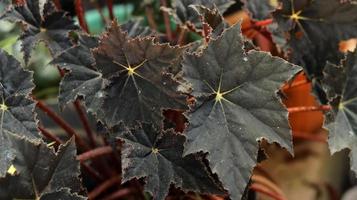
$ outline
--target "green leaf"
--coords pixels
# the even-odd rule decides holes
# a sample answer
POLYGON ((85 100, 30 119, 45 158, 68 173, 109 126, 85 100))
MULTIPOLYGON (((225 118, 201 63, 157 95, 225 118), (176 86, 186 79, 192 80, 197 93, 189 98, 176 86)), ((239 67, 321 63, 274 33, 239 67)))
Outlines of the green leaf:
POLYGON ((159 128, 150 124, 144 123, 131 129, 127 129, 122 125, 115 127, 112 136, 124 141, 122 156, 123 182, 127 181, 134 178, 146 178, 145 191, 151 193, 156 200, 164 200, 169 190, 171 183, 185 191, 193 191, 203 193, 222 193, 221 189, 211 177, 202 161, 202 158, 197 155, 190 155, 182 158, 183 148, 185 136, 174 133, 171 129, 161 133, 159 128))
POLYGON ((182 63, 184 73, 183 77, 192 85, 193 90, 192 94, 197 100, 196 104, 188 114, 189 125, 187 132, 187 141, 184 155, 203 151, 208 153, 208 158, 212 171, 217 174, 224 186, 229 192, 232 199, 240 199, 250 178, 252 170, 255 164, 259 145, 257 141, 264 138, 271 142, 275 142, 292 152, 292 146, 290 130, 287 117, 288 113, 278 98, 276 93, 284 82, 292 78, 301 69, 284 60, 270 55, 270 54, 253 50, 245 53, 242 36, 240 30, 240 24, 226 30, 221 37, 210 42, 207 48, 199 55, 186 55, 182 63))
POLYGON ((83 191, 79 177, 80 173, 80 168, 79 161, 76 160, 76 147, 73 139, 64 145, 61 145, 58 151, 54 153, 54 149, 47 147, 47 144, 41 141, 33 142, 28 140, 23 137, 19 137, 10 133, 9 138, 13 142, 13 146, 17 153, 16 157, 13 164, 16 170, 13 176, 9 174, 4 178, 0 180, 0 199, 47 199, 51 196, 58 195, 57 198, 61 196, 69 199, 69 196, 78 196, 77 193, 83 193, 83 191))
POLYGON ((39 133, 38 135, 37 122, 34 112, 35 106, 35 102, 30 99, 29 96, 34 87, 32 80, 32 73, 23 69, 18 61, 4 51, 0 49, 0 110, 1 114, 0 121, 0 177, 4 177, 6 172, 15 156, 15 153, 12 147, 12 144, 8 137, 8 133, 12 133, 20 136, 24 136, 31 140, 41 140, 39 133))
POLYGON ((60 52, 72 46, 69 37, 69 32, 79 29, 74 23, 72 19, 68 17, 66 13, 62 11, 56 11, 56 8, 53 6, 51 1, 47 0, 46 1, 43 12, 41 12, 40 7, 39 0, 26 0, 24 4, 20 5, 14 5, 1 16, 1 19, 5 19, 14 22, 20 22, 23 26, 23 32, 20 38, 22 42, 22 50, 24 53, 24 57, 25 63, 28 63, 32 50, 37 43, 41 41, 45 42, 53 55, 57 55, 60 52))
POLYGON ((170 108, 173 109, 186 109, 185 97, 176 91, 179 85, 170 72, 173 72, 172 64, 176 63, 184 48, 172 47, 167 44, 158 44, 153 42, 154 38, 151 37, 130 39, 124 31, 123 33, 115 21, 107 33, 101 38, 99 47, 94 50, 94 54, 96 66, 104 78, 109 80, 110 84, 105 90, 106 93, 103 104, 100 109, 103 114, 98 117, 111 127, 123 121, 127 125, 133 124, 137 121, 143 121, 161 124, 162 118, 162 109, 170 108))
POLYGON ((350 153, 351 161, 351 167, 354 172, 357 172, 357 145, 357 94, 357 52, 348 54, 343 66, 330 65, 326 65, 324 73, 326 78, 324 79, 323 84, 324 88, 329 96, 330 105, 331 105, 333 109, 328 115, 325 123, 327 128, 329 131, 329 146, 332 154, 348 147, 351 151, 350 153))

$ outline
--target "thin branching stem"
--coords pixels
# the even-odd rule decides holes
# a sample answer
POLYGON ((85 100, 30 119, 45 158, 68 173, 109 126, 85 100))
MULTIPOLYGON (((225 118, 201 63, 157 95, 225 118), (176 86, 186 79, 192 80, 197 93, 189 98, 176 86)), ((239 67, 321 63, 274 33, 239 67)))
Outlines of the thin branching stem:
POLYGON ((84 9, 82 4, 82 0, 76 0, 74 1, 75 5, 75 9, 79 22, 79 23, 81 27, 85 32, 89 33, 89 31, 87 23, 86 24, 84 9))
POLYGON ((105 181, 98 186, 90 192, 89 191, 88 198, 89 200, 94 199, 104 192, 108 189, 115 185, 116 184, 120 184, 121 182, 121 177, 119 176, 115 176, 105 181))
POLYGON ((58 144, 63 144, 63 141, 54 134, 47 130, 43 127, 42 126, 38 126, 39 129, 42 134, 43 135, 47 138, 57 143, 58 144))
POLYGON ((96 146, 94 135, 91 128, 87 117, 85 112, 83 110, 79 100, 76 100, 74 103, 75 108, 79 116, 81 122, 83 126, 88 137, 90 143, 93 148, 97 147, 96 146))
POLYGON ((111 20, 114 20, 115 18, 113 7, 113 0, 106 0, 107 5, 110 17, 111 20))
POLYGON ((99 147, 88 151, 77 156, 77 160, 80 160, 82 162, 98 157, 103 156, 101 155, 111 154, 113 152, 113 148, 110 146, 102 146, 104 147, 99 147))
POLYGON ((55 112, 41 101, 38 100, 37 103, 37 107, 47 114, 51 119, 63 129, 64 129, 67 134, 71 137, 74 136, 76 140, 76 142, 80 148, 86 151, 90 149, 89 148, 87 145, 76 132, 69 124, 65 121, 55 112))
MULTIPOLYGON (((162 11, 164 19, 164 21, 166 32, 167 39, 170 41, 174 40, 173 39, 171 27, 170 20, 168 13, 167 13, 163 11, 162 11)), ((160 0, 161 6, 163 7, 167 7, 167 3, 166 0, 160 0)))

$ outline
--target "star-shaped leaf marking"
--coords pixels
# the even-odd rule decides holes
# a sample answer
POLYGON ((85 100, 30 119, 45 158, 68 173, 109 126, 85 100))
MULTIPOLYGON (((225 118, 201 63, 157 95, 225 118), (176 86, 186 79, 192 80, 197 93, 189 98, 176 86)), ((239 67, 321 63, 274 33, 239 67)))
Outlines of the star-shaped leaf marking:
POLYGON ((41 41, 45 42, 53 55, 57 55, 60 52, 72 46, 72 45, 68 36, 68 32, 79 29, 74 25, 74 21, 67 16, 65 12, 61 11, 56 11, 51 1, 46 1, 43 12, 41 12, 40 7, 39 0, 27 0, 19 5, 14 5, 0 18, 15 22, 20 22, 23 26, 23 32, 20 38, 22 42, 22 50, 24 53, 24 59, 27 64, 32 50, 37 43, 41 41))
POLYGON ((212 171, 217 174, 224 186, 229 192, 232 199, 240 199, 250 178, 252 170, 255 164, 259 145, 257 140, 264 138, 271 142, 275 142, 292 152, 292 146, 290 130, 287 117, 288 113, 276 95, 279 88, 286 81, 293 77, 300 69, 284 60, 270 55, 270 54, 253 50, 245 53, 242 36, 240 30, 240 24, 226 30, 221 37, 210 42, 207 48, 199 55, 185 55, 183 62, 183 76, 192 86, 193 90, 192 94, 197 100, 196 104, 188 114, 189 126, 187 132, 187 142, 185 146, 185 155, 201 151, 208 152, 208 158, 212 171))
POLYGON ((162 116, 162 109, 168 108, 175 109, 186 109, 186 104, 185 97, 181 95, 177 91, 178 84, 170 73, 172 64, 176 62, 184 49, 177 47, 172 47, 167 44, 155 44, 152 37, 142 38, 128 38, 126 33, 121 30, 116 22, 114 22, 108 32, 101 38, 99 47, 94 50, 94 54, 97 68, 102 73, 103 77, 109 80, 110 84, 105 90, 106 94, 103 105, 100 108, 103 114, 102 119, 105 123, 111 127, 117 124, 121 121, 129 125, 135 123, 135 121, 143 121, 161 124, 162 116))
POLYGON ((47 147, 47 144, 43 143, 42 141, 32 142, 22 137, 11 134, 8 136, 14 144, 14 147, 17 153, 13 165, 16 170, 15 174, 9 174, 4 178, 0 179, 0 199, 36 199, 40 200, 45 199, 51 199, 50 196, 63 199, 86 199, 78 195, 79 193, 83 193, 79 177, 80 173, 80 168, 79 161, 76 160, 76 147, 73 139, 64 145, 61 145, 58 151, 54 153, 54 149, 47 147))
POLYGON ((79 40, 79 44, 73 47, 68 49, 63 52, 52 61, 52 64, 58 65, 62 69, 68 70, 69 72, 65 74, 60 84, 60 89, 59 102, 62 107, 68 103, 73 101, 80 97, 84 100, 87 109, 95 113, 98 108, 101 104, 104 96, 104 88, 106 80, 102 78, 102 74, 96 69, 95 65, 95 61, 93 56, 90 50, 98 46, 98 38, 85 35, 80 35, 79 40))
POLYGON ((304 67, 307 74, 310 78, 321 77, 323 69, 327 61, 337 64, 343 56, 339 51, 338 45, 340 41, 355 37, 357 36, 357 5, 346 3, 342 3, 337 0, 306 0, 302 1, 292 0, 279 0, 282 4, 281 8, 274 12, 274 17, 279 25, 279 29, 289 35, 288 42, 289 47, 292 49, 291 56, 291 61, 304 67))
POLYGON ((160 133, 160 129, 150 124, 145 123, 129 130, 123 127, 122 125, 115 127, 113 136, 124 141, 122 164, 123 162, 123 181, 127 181, 134 178, 146 178, 145 190, 153 195, 154 199, 159 200, 165 199, 171 184, 186 191, 195 191, 201 193, 222 193, 221 189, 210 176, 207 169, 198 155, 190 155, 182 158, 183 146, 185 139, 183 135, 175 134, 172 129, 160 133))
POLYGON ((17 60, 2 50, 0 50, 0 177, 3 177, 9 167, 11 162, 15 156, 15 154, 12 148, 12 144, 8 137, 9 132, 22 136, 24 136, 32 140, 40 140, 37 127, 37 121, 34 113, 35 103, 28 97, 34 87, 32 80, 32 73, 23 69, 22 68, 17 60))
POLYGON ((357 106, 357 52, 348 54, 343 66, 338 66, 330 64, 326 66, 324 72, 325 78, 323 82, 323 85, 330 99, 330 104, 333 109, 327 116, 326 122, 326 126, 329 131, 329 146, 332 154, 345 148, 351 149, 350 157, 351 167, 354 172, 357 172, 357 106))

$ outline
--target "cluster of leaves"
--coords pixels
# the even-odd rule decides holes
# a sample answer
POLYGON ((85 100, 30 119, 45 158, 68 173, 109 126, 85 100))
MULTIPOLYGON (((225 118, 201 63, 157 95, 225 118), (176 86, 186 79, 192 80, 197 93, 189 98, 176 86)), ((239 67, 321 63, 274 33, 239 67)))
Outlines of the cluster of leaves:
MULTIPOLYGON (((250 180, 252 169, 257 163, 259 141, 263 138, 270 142, 276 142, 292 153, 292 143, 287 110, 282 104, 278 93, 281 86, 295 76, 301 69, 297 64, 302 65, 308 75, 312 78, 317 78, 326 98, 333 108, 328 115, 327 127, 330 131, 330 145, 334 152, 346 147, 352 148, 352 169, 357 170, 357 164, 355 152, 357 128, 356 120, 357 110, 357 53, 351 53, 337 66, 343 56, 338 51, 338 41, 354 37, 357 20, 357 6, 348 3, 344 4, 331 0, 325 6, 326 0, 305 1, 281 0, 282 7, 272 13, 280 31, 290 35, 285 44, 293 50, 289 62, 265 52, 245 47, 245 40, 241 33, 240 23, 228 28, 221 14, 233 3, 228 0, 176 0, 171 9, 163 8, 166 13, 171 14, 181 28, 201 33, 203 40, 183 46, 173 46, 160 40, 161 35, 147 28, 141 27, 135 22, 120 25, 114 20, 102 36, 90 36, 75 25, 65 12, 57 10, 50 0, 46 1, 42 10, 38 0, 28 0, 10 6, 0 19, 18 22, 24 27, 21 38, 25 63, 29 60, 32 48, 39 42, 45 42, 54 57, 52 63, 65 72, 60 84, 59 104, 62 108, 72 102, 83 101, 87 111, 95 115, 96 119, 106 128, 108 138, 124 142, 121 151, 122 173, 123 183, 135 178, 145 180, 145 190, 158 200, 165 199, 171 185, 183 190, 209 194, 229 194, 231 199, 241 199, 250 180), (178 133, 171 129, 164 129, 164 110, 176 110, 185 113, 188 123, 183 133, 178 133)), ((73 139, 62 145, 56 150, 45 143, 39 134, 35 112, 35 101, 30 97, 33 89, 32 74, 22 68, 19 62, 4 52, 0 51, 1 122, 0 133, 0 197, 4 199, 21 198, 50 199, 54 197, 64 199, 85 199, 85 192, 81 185, 79 163, 76 159, 76 148, 73 139)), ((253 14, 259 18, 266 18, 275 7, 268 5, 263 9, 255 9, 259 1, 247 1, 248 8, 265 12, 253 14)))

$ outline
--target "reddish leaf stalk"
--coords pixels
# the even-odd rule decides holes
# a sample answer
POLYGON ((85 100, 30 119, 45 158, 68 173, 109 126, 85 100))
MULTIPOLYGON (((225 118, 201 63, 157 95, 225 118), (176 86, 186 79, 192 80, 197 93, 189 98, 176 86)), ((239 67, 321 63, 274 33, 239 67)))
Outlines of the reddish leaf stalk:
POLYGON ((95 148, 96 146, 94 135, 89 124, 88 118, 87 117, 81 106, 80 101, 76 100, 74 103, 75 108, 79 116, 80 120, 81 121, 84 128, 89 139, 89 141, 92 147, 95 148))
POLYGON ((61 3, 60 0, 54 0, 54 3, 57 9, 62 9, 61 3))
POLYGON ((106 24, 107 24, 107 20, 103 13, 101 8, 97 1, 90 1, 92 4, 96 9, 100 15, 103 23, 106 24))
POLYGON ((294 133, 293 136, 294 140, 295 139, 305 140, 318 142, 325 143, 327 142, 325 137, 320 135, 314 134, 300 134, 294 133))
POLYGON ((147 18, 149 26, 151 29, 156 30, 158 29, 158 27, 155 21, 154 15, 154 11, 152 7, 148 5, 148 6, 145 7, 145 11, 147 18))
POLYGON ((128 188, 124 188, 124 189, 119 190, 104 198, 102 199, 105 200, 112 200, 119 199, 133 192, 132 190, 128 188))
MULTIPOLYGON (((105 179, 99 175, 95 170, 86 164, 85 163, 81 163, 82 168, 97 181, 102 181, 105 179)), ((44 128, 40 126, 39 125, 39 129, 43 135, 54 141, 58 144, 64 144, 64 142, 56 136, 48 131, 44 128)))
POLYGON ((85 16, 83 7, 82 2, 82 0, 76 0, 74 1, 75 5, 75 9, 80 25, 85 32, 89 33, 88 25, 87 24, 85 20, 85 16))
POLYGON ((263 187, 258 184, 253 183, 250 187, 250 189, 255 190, 253 191, 258 192, 266 195, 276 200, 288 200, 283 197, 282 197, 275 193, 263 187))
POLYGON ((242 31, 246 31, 251 29, 253 28, 266 26, 270 24, 272 24, 273 20, 274 19, 265 19, 267 20, 258 21, 254 23, 250 26, 243 28, 242 31))
POLYGON ((79 161, 83 162, 87 160, 102 156, 103 155, 109 154, 113 152, 113 148, 110 146, 102 146, 104 147, 99 147, 95 149, 90 150, 77 156, 77 160, 81 160, 79 161))
MULTIPOLYGON (((165 27, 166 31, 167 38, 170 42, 171 41, 173 40, 171 27, 170 23, 170 19, 168 13, 167 13, 163 11, 162 12, 163 14, 165 27)), ((167 3, 166 0, 160 0, 161 6, 163 7, 167 7, 167 3)))
POLYGON ((113 0, 106 0, 109 13, 111 21, 112 20, 114 20, 115 16, 114 15, 113 4, 113 0))
POLYGON ((56 142, 58 144, 63 144, 63 141, 54 134, 53 134, 47 130, 43 127, 42 126, 38 126, 39 129, 44 136, 49 139, 56 142))
POLYGON ((70 125, 66 122, 56 113, 51 109, 45 105, 42 101, 37 101, 37 107, 47 114, 51 119, 63 129, 65 130, 67 134, 71 137, 74 136, 76 140, 76 143, 84 150, 88 150, 89 148, 86 144, 74 130, 70 125))
POLYGON ((292 107, 288 108, 289 113, 293 113, 306 112, 323 111, 329 111, 331 110, 331 106, 327 105, 322 105, 320 106, 308 106, 304 107, 306 106, 298 107, 292 107))
POLYGON ((100 175, 97 171, 88 165, 84 163, 81 163, 81 166, 83 170, 87 172, 90 176, 94 178, 96 181, 101 182, 105 180, 105 178, 100 175))
POLYGON ((285 196, 283 192, 278 185, 277 186, 274 182, 263 176, 254 174, 251 179, 256 183, 260 184, 268 189, 281 197, 285 198, 285 196))
POLYGON ((25 0, 14 0, 13 3, 14 1, 16 5, 24 5, 25 4, 25 0))
POLYGON ((180 31, 177 41, 177 44, 181 46, 183 45, 185 40, 187 31, 186 28, 182 28, 180 31))
POLYGON ((120 176, 116 176, 114 177, 109 179, 102 183, 93 190, 88 194, 88 199, 95 199, 97 197, 109 188, 116 184, 120 184, 121 182, 121 178, 120 176))

